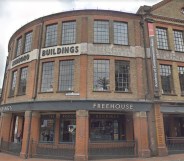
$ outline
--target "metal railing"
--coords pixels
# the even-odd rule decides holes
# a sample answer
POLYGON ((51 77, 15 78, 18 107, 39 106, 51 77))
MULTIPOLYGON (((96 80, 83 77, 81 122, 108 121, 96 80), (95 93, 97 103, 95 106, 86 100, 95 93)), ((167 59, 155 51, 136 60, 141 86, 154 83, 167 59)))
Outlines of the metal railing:
POLYGON ((21 143, 8 142, 8 141, 1 140, 1 146, 0 147, 1 151, 15 155, 18 155, 19 156, 21 151, 21 147, 22 147, 21 143))
POLYGON ((167 137, 166 139, 166 143, 169 155, 170 154, 175 154, 184 153, 184 137, 167 137))
POLYGON ((51 158, 58 159, 56 158, 65 159, 73 160, 74 158, 75 148, 75 144, 73 143, 63 143, 59 144, 49 143, 42 143, 32 142, 31 151, 31 156, 34 157, 49 158, 51 158))
POLYGON ((89 142, 89 146, 88 151, 89 159, 105 159, 116 158, 131 157, 135 157, 137 156, 136 143, 135 141, 111 141, 107 142, 89 142))

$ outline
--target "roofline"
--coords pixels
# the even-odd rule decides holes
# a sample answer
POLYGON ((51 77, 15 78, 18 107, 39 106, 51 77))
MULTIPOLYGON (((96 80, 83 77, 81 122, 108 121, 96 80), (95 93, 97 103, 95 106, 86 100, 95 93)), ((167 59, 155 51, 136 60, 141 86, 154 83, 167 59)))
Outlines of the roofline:
POLYGON ((151 11, 153 11, 162 6, 163 6, 168 3, 172 1, 173 0, 162 0, 162 1, 156 4, 151 7, 151 11))
POLYGON ((36 19, 24 25, 15 31, 12 35, 9 40, 8 47, 10 46, 10 43, 14 37, 15 36, 22 30, 25 28, 26 28, 35 24, 38 24, 43 22, 49 18, 51 18, 51 19, 56 17, 57 18, 59 16, 64 16, 64 15, 68 16, 76 14, 74 15, 76 16, 81 15, 85 13, 85 16, 87 11, 88 13, 89 14, 96 15, 98 11, 99 12, 104 12, 104 13, 106 12, 114 14, 114 13, 119 14, 123 14, 131 16, 139 17, 139 15, 135 13, 131 13, 119 11, 112 10, 94 9, 85 9, 83 10, 73 10, 62 12, 60 12, 44 16, 36 19))

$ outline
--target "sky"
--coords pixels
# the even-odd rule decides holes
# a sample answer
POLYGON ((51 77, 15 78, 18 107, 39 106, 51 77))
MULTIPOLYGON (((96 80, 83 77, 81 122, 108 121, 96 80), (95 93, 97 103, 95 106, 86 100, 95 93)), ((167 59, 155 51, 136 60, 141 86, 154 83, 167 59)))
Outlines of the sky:
POLYGON ((132 13, 136 13, 136 12, 140 6, 147 5, 151 6, 161 1, 162 0, 0 0, 0 89, 2 86, 3 82, 4 72, 6 61, 6 59, 8 55, 8 42, 10 38, 16 31, 17 30, 24 25, 29 22, 40 17, 60 12, 83 9, 100 9, 113 10, 132 13))

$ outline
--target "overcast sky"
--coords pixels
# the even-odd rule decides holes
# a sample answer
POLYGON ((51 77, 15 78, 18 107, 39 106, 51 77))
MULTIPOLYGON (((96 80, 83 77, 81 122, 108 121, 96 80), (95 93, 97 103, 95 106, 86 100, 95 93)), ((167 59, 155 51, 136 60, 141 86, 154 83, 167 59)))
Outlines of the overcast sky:
POLYGON ((4 71, 6 60, 6 58, 8 54, 8 42, 13 33, 22 26, 31 21, 37 18, 51 14, 65 11, 83 9, 105 9, 121 11, 125 12, 136 13, 136 12, 140 6, 145 5, 149 5, 151 6, 161 1, 162 0, 0 0, 0 88, 2 87, 4 71))

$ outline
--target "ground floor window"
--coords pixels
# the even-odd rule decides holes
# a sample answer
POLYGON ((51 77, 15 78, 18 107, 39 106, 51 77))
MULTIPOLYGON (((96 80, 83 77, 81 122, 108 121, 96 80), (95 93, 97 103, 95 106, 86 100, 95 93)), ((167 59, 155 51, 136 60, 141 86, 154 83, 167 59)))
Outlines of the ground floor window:
POLYGON ((92 141, 109 140, 124 140, 126 139, 125 134, 125 115, 113 114, 91 114, 90 117, 90 140, 92 141))
POLYGON ((41 119, 40 130, 40 141, 43 142, 53 142, 54 140, 54 131, 55 125, 56 115, 52 114, 47 114, 49 115, 41 115, 41 119))
POLYGON ((75 114, 61 114, 60 117, 60 142, 75 142, 76 130, 76 118, 75 114))

